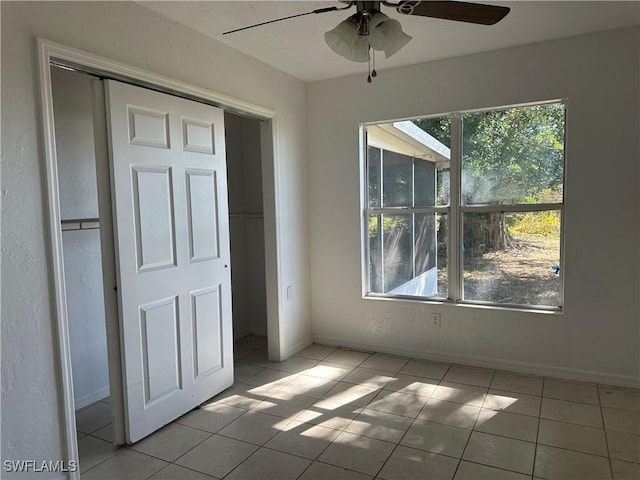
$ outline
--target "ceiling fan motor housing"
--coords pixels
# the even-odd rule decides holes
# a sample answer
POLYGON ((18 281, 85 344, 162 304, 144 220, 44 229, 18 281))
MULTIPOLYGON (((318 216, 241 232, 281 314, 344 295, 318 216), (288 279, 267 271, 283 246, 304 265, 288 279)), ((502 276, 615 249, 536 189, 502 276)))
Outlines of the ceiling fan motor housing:
POLYGON ((381 1, 357 1, 355 2, 358 13, 362 12, 366 12, 370 14, 377 11, 380 11, 380 7, 381 1))

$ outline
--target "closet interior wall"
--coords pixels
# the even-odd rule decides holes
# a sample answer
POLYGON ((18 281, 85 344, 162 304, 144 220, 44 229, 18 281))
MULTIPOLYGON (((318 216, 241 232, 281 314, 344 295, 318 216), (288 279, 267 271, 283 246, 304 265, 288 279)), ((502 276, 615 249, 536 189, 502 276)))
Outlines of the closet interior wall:
POLYGON ((225 112, 225 133, 229 197, 231 255, 232 269, 233 315, 234 341, 249 334, 267 336, 267 318, 263 203, 260 133, 260 121, 225 112))

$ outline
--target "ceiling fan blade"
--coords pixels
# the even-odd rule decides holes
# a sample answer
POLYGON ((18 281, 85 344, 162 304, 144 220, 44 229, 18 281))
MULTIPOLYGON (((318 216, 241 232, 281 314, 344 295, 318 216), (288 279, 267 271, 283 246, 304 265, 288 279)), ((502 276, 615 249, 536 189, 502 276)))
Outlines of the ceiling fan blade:
POLYGON ((225 32, 221 35, 225 35, 261 26, 285 20, 307 15, 314 14, 327 13, 327 12, 343 10, 350 8, 354 4, 351 1, 348 6, 341 8, 335 6, 318 9, 311 11, 280 18, 259 23, 225 32))
POLYGON ((438 18, 456 21, 487 25, 492 25, 503 19, 511 9, 507 7, 447 0, 449 1, 436 1, 428 0, 426 1, 401 1, 397 7, 397 11, 404 14, 438 18))

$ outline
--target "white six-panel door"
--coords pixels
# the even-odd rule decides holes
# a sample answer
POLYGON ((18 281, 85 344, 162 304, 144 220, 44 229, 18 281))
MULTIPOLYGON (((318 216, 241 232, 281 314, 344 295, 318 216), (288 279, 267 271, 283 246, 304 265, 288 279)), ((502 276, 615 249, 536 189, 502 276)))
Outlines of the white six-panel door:
POLYGON ((223 111, 214 107, 113 81, 107 81, 106 85, 112 176, 112 184, 121 324, 126 435, 128 442, 136 442, 231 385, 233 380, 230 256, 223 111))

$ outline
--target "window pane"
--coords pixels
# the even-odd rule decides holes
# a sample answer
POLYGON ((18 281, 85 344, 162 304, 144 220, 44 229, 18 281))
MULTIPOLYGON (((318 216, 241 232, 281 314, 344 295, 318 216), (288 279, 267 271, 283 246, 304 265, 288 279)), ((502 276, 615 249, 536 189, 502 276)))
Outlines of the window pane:
POLYGON ((449 205, 450 201, 450 171, 447 167, 446 169, 439 169, 437 172, 437 196, 436 200, 438 206, 445 206, 449 205))
POLYGON ((438 276, 437 281, 437 289, 436 296, 444 298, 449 298, 448 281, 448 253, 449 237, 448 233, 450 228, 447 214, 436 214, 437 222, 436 224, 438 229, 437 234, 437 272, 438 276))
POLYGON ((383 207, 412 206, 412 167, 413 159, 409 156, 389 151, 383 150, 383 207))
POLYGON ((383 250, 384 278, 383 287, 385 293, 391 292, 399 286, 407 282, 412 278, 413 270, 412 261, 413 257, 412 246, 412 233, 413 227, 411 214, 403 214, 401 215, 383 215, 383 250))
MULTIPOLYGON (((421 129, 438 142, 435 146, 443 146, 449 149, 451 145, 451 117, 447 115, 447 116, 424 118, 412 120, 413 124, 421 129)), ((441 153, 446 156, 446 150, 441 150, 441 153)))
POLYGON ((370 281, 369 290, 373 292, 383 293, 383 279, 382 252, 382 232, 380 228, 381 222, 381 215, 370 215, 368 223, 369 260, 370 281))
POLYGON ((415 214, 415 278, 405 288, 411 295, 427 297, 438 297, 447 298, 448 294, 447 273, 447 216, 443 214, 427 213, 429 214, 415 214))
POLYGON ((437 248, 436 227, 436 221, 435 214, 431 213, 429 214, 415 214, 415 275, 419 276, 428 271, 436 267, 436 252, 437 248))
POLYGON ((462 169, 462 201, 465 205, 502 203, 506 204, 523 203, 543 203, 562 202, 562 188, 564 176, 564 104, 547 104, 467 114, 462 116, 463 136, 462 169))
POLYGON ((560 306, 560 231, 561 217, 559 211, 546 211, 525 213, 482 213, 464 214, 463 223, 463 273, 464 299, 506 304, 549 306, 560 306))
POLYGON ((447 297, 447 263, 446 259, 447 225, 447 215, 429 213, 423 214, 369 215, 370 292, 423 297, 447 297), (381 236, 380 225, 383 225, 381 236))
POLYGON ((414 174, 415 178, 414 191, 414 198, 415 206, 434 206, 436 197, 436 172, 435 163, 419 159, 415 159, 414 166, 414 174))
POLYGON ((368 147, 367 165, 368 199, 369 207, 379 207, 381 203, 380 174, 380 165, 381 153, 380 149, 373 147, 368 147))
MULTIPOLYGON (((449 171, 451 139, 451 118, 448 116, 413 120, 412 123, 425 132, 429 136, 422 139, 424 145, 424 155, 418 158, 429 161, 425 163, 431 164, 435 170, 436 184, 435 195, 436 205, 440 206, 449 204, 449 171)), ((434 205, 430 197, 419 197, 418 184, 418 175, 416 172, 416 205, 425 206, 430 206, 434 205)), ((417 159, 416 166, 421 162, 417 159)), ((430 190, 424 194, 431 194, 430 190)))

